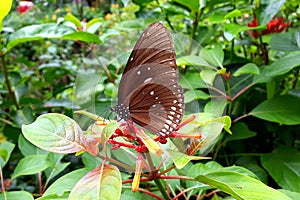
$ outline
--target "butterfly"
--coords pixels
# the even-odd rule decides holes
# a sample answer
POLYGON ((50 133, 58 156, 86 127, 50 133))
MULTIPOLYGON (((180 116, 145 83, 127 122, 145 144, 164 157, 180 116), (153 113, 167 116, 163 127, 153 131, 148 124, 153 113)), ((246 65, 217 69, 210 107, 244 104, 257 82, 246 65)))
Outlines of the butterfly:
POLYGON ((178 83, 178 68, 176 62, 173 40, 167 28, 162 23, 156 22, 147 27, 138 40, 130 56, 123 72, 118 91, 118 105, 111 107, 111 110, 116 113, 121 120, 130 120, 150 131, 151 133, 162 136, 167 136, 178 128, 178 126, 181 122, 184 110, 184 100, 182 87, 178 83))

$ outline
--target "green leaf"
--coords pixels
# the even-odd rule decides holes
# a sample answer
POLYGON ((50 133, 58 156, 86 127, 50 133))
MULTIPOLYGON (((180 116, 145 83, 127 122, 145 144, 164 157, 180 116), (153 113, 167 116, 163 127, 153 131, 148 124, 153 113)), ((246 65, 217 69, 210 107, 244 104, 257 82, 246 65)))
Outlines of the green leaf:
POLYGON ((186 7, 187 7, 192 11, 198 11, 200 8, 200 1, 198 0, 192 0, 188 1, 184 0, 173 0, 176 2, 186 7))
POLYGON ((189 134, 193 134, 197 135, 201 134, 202 136, 201 140, 199 141, 200 149, 200 154, 204 154, 207 153, 216 142, 222 132, 223 128, 228 132, 231 133, 230 129, 229 129, 231 125, 231 121, 230 117, 226 116, 216 118, 215 119, 211 113, 198 113, 187 116, 184 117, 184 120, 191 117, 191 116, 195 116, 196 117, 193 121, 182 127, 179 131, 180 133, 189 134))
POLYGON ((178 169, 181 169, 192 160, 195 160, 210 159, 206 157, 194 156, 189 156, 185 154, 178 151, 173 150, 171 149, 167 149, 167 151, 172 159, 175 165, 178 169))
POLYGON ((82 27, 80 20, 70 13, 69 13, 65 16, 64 20, 72 22, 77 28, 81 29, 82 27))
POLYGON ((93 25, 98 23, 102 23, 103 21, 103 19, 101 18, 95 18, 91 20, 86 24, 86 28, 88 29, 93 25))
POLYGON ((273 34, 269 44, 271 45, 272 49, 274 49, 278 51, 299 51, 300 49, 300 30, 298 30, 293 32, 289 32, 278 34, 273 34))
POLYGON ((300 190, 299 179, 300 181, 300 152, 295 149, 292 148, 287 146, 276 148, 272 153, 261 156, 261 161, 263 166, 268 172, 276 182, 276 183, 284 189, 291 190, 289 191, 299 192, 300 190))
POLYGON ((225 17, 223 18, 228 19, 234 18, 242 16, 242 14, 241 10, 235 9, 234 10, 230 12, 226 15, 225 16, 225 17))
POLYGON ((278 96, 268 100, 266 100, 253 109, 249 114, 259 118, 262 119, 269 121, 287 125, 295 125, 300 124, 300 108, 299 104, 300 102, 300 98, 294 96, 288 95, 281 95, 283 96, 278 96))
POLYGON ((52 23, 48 23, 50 24, 33 25, 24 27, 11 34, 8 39, 8 42, 6 46, 6 51, 8 51, 12 48, 17 45, 25 42, 32 41, 41 40, 45 38, 59 38, 66 34, 68 34, 74 32, 75 30, 67 26, 63 25, 59 25, 52 23))
POLYGON ((57 175, 65 169, 70 163, 70 162, 65 163, 61 163, 61 159, 62 159, 64 155, 63 154, 49 153, 48 157, 49 161, 53 164, 49 168, 45 170, 45 173, 47 178, 47 182, 48 182, 57 175))
POLYGON ((207 88, 207 86, 205 82, 201 79, 200 74, 201 73, 187 73, 182 76, 179 77, 179 82, 181 86, 185 89, 194 89, 203 88, 207 88))
POLYGON ((227 135, 226 137, 226 141, 237 140, 245 139, 253 137, 256 135, 256 132, 250 131, 247 126, 247 124, 240 122, 238 122, 233 125, 231 129, 232 133, 232 135, 227 135))
POLYGON ((204 175, 200 175, 194 179, 196 180, 209 185, 222 191, 223 192, 227 193, 233 197, 239 200, 245 200, 243 199, 252 200, 260 199, 269 200, 291 200, 290 198, 278 191, 274 189, 267 186, 258 180, 250 177, 244 174, 227 170, 229 171, 223 171, 211 172, 204 175))
POLYGON ((204 112, 208 113, 212 113, 214 115, 212 116, 218 117, 223 115, 226 109, 226 107, 228 103, 225 98, 221 98, 219 99, 213 99, 206 104, 204 108, 204 112))
POLYGON ((19 176, 24 175, 30 175, 35 174, 44 170, 50 166, 51 164, 46 155, 30 155, 32 156, 27 156, 21 159, 16 167, 16 168, 12 176, 12 179, 14 179, 19 176))
POLYGON ((63 195, 64 193, 72 190, 72 189, 79 180, 85 175, 89 172, 89 170, 85 168, 83 168, 71 172, 61 177, 54 182, 46 191, 43 195, 43 197, 47 197, 46 196, 55 194, 59 196, 63 195))
POLYGON ((12 5, 12 0, 0 0, 0 6, 1 4, 0 11, 0 33, 2 29, 2 22, 4 18, 5 17, 6 17, 10 10, 12 5))
POLYGON ((50 195, 40 197, 35 200, 68 200, 69 194, 71 192, 66 192, 61 195, 52 194, 50 195))
POLYGON ((6 191, 5 193, 1 192, 0 195, 0 200, 34 200, 33 196, 28 192, 24 191, 6 191))
POLYGON ((122 188, 122 184, 121 175, 117 167, 111 165, 103 164, 90 172, 86 175, 75 185, 70 194, 69 199, 105 199, 110 200, 108 199, 114 200, 120 198, 122 188))
POLYGON ((282 6, 285 2, 285 0, 273 0, 271 1, 267 1, 268 3, 267 7, 260 13, 259 22, 259 24, 264 25, 268 23, 280 10, 282 6))
POLYGON ((239 76, 245 74, 256 74, 256 75, 260 73, 259 70, 259 68, 257 67, 258 66, 252 63, 248 63, 246 64, 245 65, 241 67, 233 73, 233 76, 239 76))
POLYGON ((292 199, 300 199, 300 193, 298 192, 293 192, 288 190, 280 189, 279 191, 288 196, 292 199))
POLYGON ((46 155, 50 152, 47 152, 35 146, 27 140, 26 140, 22 134, 20 134, 19 137, 18 143, 18 147, 23 155, 25 156, 41 154, 46 155))
POLYGON ((205 48, 201 49, 200 53, 200 57, 202 58, 209 63, 213 64, 215 67, 219 67, 223 68, 223 65, 222 65, 224 58, 224 53, 222 47, 219 45, 215 45, 213 49, 209 49, 205 48))
POLYGON ((86 168, 91 170, 94 169, 102 164, 102 160, 98 157, 92 155, 86 152, 82 154, 82 161, 86 168))
POLYGON ((131 31, 134 30, 138 29, 142 29, 146 26, 144 21, 142 20, 128 20, 126 21, 122 21, 122 22, 117 24, 115 28, 119 30, 131 31))
POLYGON ((61 114, 49 113, 50 114, 45 114, 38 117, 35 122, 31 124, 22 126, 22 132, 25 138, 32 143, 38 147, 47 151, 66 154, 69 153, 74 153, 85 149, 84 145, 87 143, 83 133, 81 129, 77 123, 72 119, 66 116, 61 114))
POLYGON ((80 32, 77 32, 66 34, 61 37, 61 39, 66 40, 80 41, 89 43, 93 43, 100 44, 101 42, 98 36, 94 34, 86 32, 78 31, 80 32))
POLYGON ((218 73, 217 71, 209 70, 203 70, 200 72, 200 76, 203 81, 209 85, 213 85, 215 78, 218 73))
POLYGON ((293 52, 282 58, 276 61, 270 65, 269 66, 265 66, 261 68, 260 75, 255 76, 254 78, 254 82, 259 83, 267 82, 271 80, 272 78, 286 73, 292 70, 300 65, 300 52, 293 52))
POLYGON ((212 67, 202 58, 198 56, 194 55, 190 55, 188 56, 184 56, 176 59, 177 65, 180 66, 197 66, 202 67, 209 68, 211 69, 212 67))
POLYGON ((0 166, 3 170, 3 168, 6 164, 8 161, 13 150, 15 146, 16 145, 7 141, 5 141, 0 144, 0 166))
POLYGON ((201 90, 189 90, 185 92, 184 95, 184 99, 185 103, 188 103, 194 100, 199 99, 203 99, 205 100, 210 98, 210 95, 206 93, 201 90))
POLYGON ((224 24, 225 31, 224 33, 224 37, 229 41, 230 41, 236 37, 239 33, 250 30, 262 30, 266 28, 265 26, 261 26, 253 27, 244 26, 237 24, 231 23, 229 24, 224 24))

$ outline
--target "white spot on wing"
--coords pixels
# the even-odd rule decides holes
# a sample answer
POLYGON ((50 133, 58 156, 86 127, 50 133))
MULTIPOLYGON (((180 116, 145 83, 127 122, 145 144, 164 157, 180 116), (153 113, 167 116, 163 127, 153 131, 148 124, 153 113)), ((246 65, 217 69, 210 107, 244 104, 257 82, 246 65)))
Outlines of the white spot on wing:
POLYGON ((172 120, 174 119, 174 117, 170 115, 168 115, 168 118, 172 120))
POLYGON ((154 91, 152 91, 151 90, 150 95, 154 95, 154 91))
POLYGON ((140 75, 141 73, 141 71, 137 71, 137 75, 140 75))
POLYGON ((176 107, 172 106, 171 109, 175 111, 176 111, 176 107))
POLYGON ((152 79, 153 78, 148 78, 144 80, 144 83, 147 82, 151 81, 152 79))

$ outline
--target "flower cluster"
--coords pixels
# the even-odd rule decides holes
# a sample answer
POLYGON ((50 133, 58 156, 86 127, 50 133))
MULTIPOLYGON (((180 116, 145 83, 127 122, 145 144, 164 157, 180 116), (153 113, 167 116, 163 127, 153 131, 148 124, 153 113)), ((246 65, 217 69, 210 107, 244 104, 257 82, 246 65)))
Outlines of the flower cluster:
MULTIPOLYGON (((259 33, 257 30, 253 30, 249 31, 250 35, 255 38, 258 38, 260 34, 262 35, 264 35, 272 33, 278 33, 284 31, 290 24, 290 22, 284 22, 284 18, 283 17, 279 17, 278 19, 275 18, 270 21, 267 25, 267 29, 261 31, 261 33, 259 33)), ((255 17, 253 20, 253 21, 248 23, 248 27, 255 27, 259 26, 258 21, 255 17)))
POLYGON ((17 7, 17 11, 20 13, 25 13, 34 8, 34 6, 33 2, 29 1, 20 1, 17 7))

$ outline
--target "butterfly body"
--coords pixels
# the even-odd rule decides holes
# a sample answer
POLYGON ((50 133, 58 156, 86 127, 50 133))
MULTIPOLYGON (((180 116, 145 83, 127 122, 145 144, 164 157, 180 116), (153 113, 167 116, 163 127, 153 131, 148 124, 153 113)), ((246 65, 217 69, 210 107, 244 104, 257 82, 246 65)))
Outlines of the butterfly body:
POLYGON ((137 42, 130 56, 127 64, 125 68, 120 82, 118 100, 118 105, 111 108, 120 118, 126 121, 131 120, 155 134, 159 135, 166 136, 175 131, 182 119, 184 108, 183 92, 181 87, 178 83, 178 71, 175 58, 175 52, 172 38, 166 27, 162 23, 155 22, 146 28, 144 32, 137 42))

